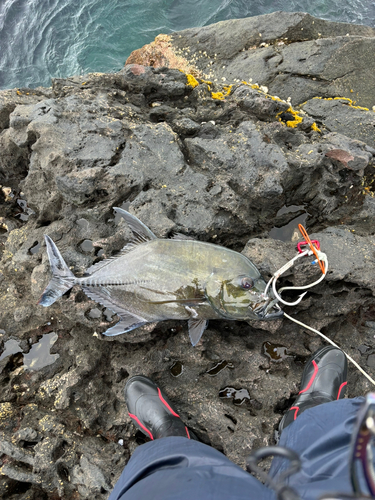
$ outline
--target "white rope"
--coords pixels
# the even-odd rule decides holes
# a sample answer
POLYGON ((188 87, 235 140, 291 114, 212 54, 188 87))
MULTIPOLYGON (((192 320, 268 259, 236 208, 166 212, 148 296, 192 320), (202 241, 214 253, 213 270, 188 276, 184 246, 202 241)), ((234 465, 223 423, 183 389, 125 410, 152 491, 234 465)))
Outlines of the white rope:
POLYGON ((325 271, 319 279, 312 283, 308 285, 298 287, 296 286, 288 287, 284 287, 278 290, 279 295, 282 291, 289 290, 302 290, 310 288, 317 285, 318 284, 325 278, 328 270, 328 261, 327 257, 325 253, 319 252, 319 257, 325 264, 325 271))
POLYGON ((333 341, 317 330, 313 328, 308 326, 301 322, 295 319, 288 315, 284 312, 284 316, 287 318, 303 327, 308 329, 316 333, 320 336, 325 340, 335 347, 339 349, 344 353, 347 358, 375 387, 375 381, 359 366, 357 362, 352 359, 349 355, 334 343, 333 341))

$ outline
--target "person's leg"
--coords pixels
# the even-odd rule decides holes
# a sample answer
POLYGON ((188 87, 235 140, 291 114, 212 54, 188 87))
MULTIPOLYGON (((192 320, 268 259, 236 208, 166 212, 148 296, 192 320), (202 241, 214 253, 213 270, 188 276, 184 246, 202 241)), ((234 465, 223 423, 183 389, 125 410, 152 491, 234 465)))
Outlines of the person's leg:
MULTIPOLYGON (((359 408, 365 398, 356 398, 354 399, 343 399, 313 407, 304 412, 289 426, 282 432, 279 444, 293 450, 299 454, 302 464, 301 471, 287 479, 287 484, 295 489, 304 500, 315 500, 325 493, 337 491, 345 493, 352 493, 349 470, 349 457, 350 445, 353 428, 359 408)), ((275 458, 271 466, 270 475, 276 479, 279 474, 288 467, 288 462, 275 458)))
POLYGON ((275 494, 247 472, 237 466, 221 453, 213 448, 197 441, 179 437, 168 437, 141 445, 136 449, 115 486, 109 500, 256 500, 275 500, 275 494))
POLYGON ((190 432, 180 418, 176 410, 165 394, 148 377, 136 376, 129 380, 125 388, 125 396, 130 416, 137 427, 152 440, 136 449, 110 495, 109 500, 211 500, 275 500, 275 494, 245 471, 234 464, 220 452, 194 439, 189 439, 190 432))
MULTIPOLYGON (((323 493, 336 491, 351 492, 348 464, 351 435, 358 410, 364 398, 343 399, 347 377, 347 364, 346 357, 341 350, 329 346, 318 350, 307 363, 302 377, 301 388, 299 395, 280 423, 279 430, 281 434, 279 445, 293 450, 299 454, 302 462, 302 470, 287 480, 288 485, 296 489, 303 499, 316 499, 323 493)), ((288 467, 287 461, 275 457, 271 466, 270 475, 275 478, 288 467)))

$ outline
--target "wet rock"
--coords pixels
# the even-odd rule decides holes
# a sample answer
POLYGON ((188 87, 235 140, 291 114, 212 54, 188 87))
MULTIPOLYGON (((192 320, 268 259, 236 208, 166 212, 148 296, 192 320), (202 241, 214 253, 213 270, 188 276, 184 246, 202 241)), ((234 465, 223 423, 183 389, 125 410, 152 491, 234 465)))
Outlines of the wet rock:
POLYGON ((0 441, 0 451, 1 453, 10 457, 17 461, 33 466, 35 462, 34 458, 34 454, 27 451, 19 449, 18 447, 6 441, 0 441))
POLYGON ((105 478, 101 470, 96 466, 90 463, 90 461, 85 456, 80 459, 79 465, 75 466, 72 472, 72 476, 71 478, 72 484, 76 485, 79 492, 83 497, 88 497, 96 493, 100 493, 104 494, 110 491, 111 488, 105 478))
POLYGON ((250 88, 247 86, 240 86, 234 91, 233 95, 236 99, 241 109, 253 116, 263 121, 276 121, 278 116, 289 109, 290 104, 280 99, 273 99, 261 94, 254 89, 250 88))
POLYGON ((196 133, 200 130, 200 125, 196 123, 192 120, 188 118, 182 118, 178 119, 173 122, 172 125, 173 130, 180 135, 185 136, 193 135, 196 133))
POLYGON ((375 355, 373 354, 372 354, 368 356, 367 361, 367 366, 373 368, 375 368, 375 355))
POLYGON ((375 123, 375 113, 370 109, 358 109, 350 100, 340 99, 329 100, 323 99, 310 99, 302 108, 329 132, 336 132, 361 141, 373 148, 375 147, 374 131, 375 123))

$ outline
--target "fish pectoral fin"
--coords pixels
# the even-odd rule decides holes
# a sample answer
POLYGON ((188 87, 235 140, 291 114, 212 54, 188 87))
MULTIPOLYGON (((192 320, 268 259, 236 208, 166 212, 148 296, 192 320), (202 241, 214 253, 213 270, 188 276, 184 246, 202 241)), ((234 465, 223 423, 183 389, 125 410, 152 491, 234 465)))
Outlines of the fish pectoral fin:
POLYGON ((207 326, 208 322, 207 320, 197 319, 189 319, 188 321, 189 335, 192 345, 195 346, 199 341, 203 333, 207 326))
POLYGON ((103 332, 103 335, 110 336, 114 336, 129 332, 135 329, 148 323, 149 322, 142 318, 134 316, 129 314, 128 316, 121 315, 121 320, 117 324, 103 332))
POLYGON ((190 307, 186 305, 185 308, 185 309, 190 315, 192 319, 194 319, 198 318, 198 314, 196 310, 192 307, 190 307))

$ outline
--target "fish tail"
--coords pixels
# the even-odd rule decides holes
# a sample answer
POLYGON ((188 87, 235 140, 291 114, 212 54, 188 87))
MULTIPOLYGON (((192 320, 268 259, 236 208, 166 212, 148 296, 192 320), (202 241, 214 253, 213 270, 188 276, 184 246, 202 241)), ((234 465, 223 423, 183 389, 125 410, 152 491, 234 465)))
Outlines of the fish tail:
POLYGON ((68 267, 55 244, 49 236, 44 235, 47 249, 47 252, 53 276, 51 280, 47 286, 38 302, 42 306, 47 307, 51 305, 75 284, 76 279, 74 275, 68 267))

